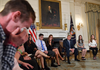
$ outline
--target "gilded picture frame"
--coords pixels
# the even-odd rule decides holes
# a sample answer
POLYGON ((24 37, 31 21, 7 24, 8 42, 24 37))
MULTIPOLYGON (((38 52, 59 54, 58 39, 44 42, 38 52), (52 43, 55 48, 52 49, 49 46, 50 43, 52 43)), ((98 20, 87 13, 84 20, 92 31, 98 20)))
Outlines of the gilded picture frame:
POLYGON ((39 0, 39 19, 40 25, 40 29, 62 29, 62 21, 61 8, 61 1, 55 0, 39 0), (50 12, 51 12, 51 13, 50 14, 50 12))

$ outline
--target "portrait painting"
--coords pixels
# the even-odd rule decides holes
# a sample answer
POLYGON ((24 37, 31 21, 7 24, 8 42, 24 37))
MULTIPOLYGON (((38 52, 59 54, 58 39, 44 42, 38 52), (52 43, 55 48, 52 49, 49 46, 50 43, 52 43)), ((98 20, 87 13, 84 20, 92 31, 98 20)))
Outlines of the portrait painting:
POLYGON ((62 21, 61 16, 61 2, 60 1, 52 0, 40 0, 40 28, 47 29, 61 29, 62 27, 62 22, 61 19, 62 21))

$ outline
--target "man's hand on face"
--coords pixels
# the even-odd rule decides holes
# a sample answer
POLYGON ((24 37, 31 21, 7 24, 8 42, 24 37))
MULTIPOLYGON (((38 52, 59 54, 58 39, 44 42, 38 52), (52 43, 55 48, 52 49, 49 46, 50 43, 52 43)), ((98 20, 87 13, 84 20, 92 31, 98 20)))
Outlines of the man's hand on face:
POLYGON ((45 54, 48 54, 48 51, 44 51, 45 54))
POLYGON ((11 41, 12 42, 18 46, 24 43, 28 40, 28 34, 26 30, 25 29, 19 34, 18 34, 20 31, 20 29, 18 28, 12 32, 7 40, 7 41, 11 41))

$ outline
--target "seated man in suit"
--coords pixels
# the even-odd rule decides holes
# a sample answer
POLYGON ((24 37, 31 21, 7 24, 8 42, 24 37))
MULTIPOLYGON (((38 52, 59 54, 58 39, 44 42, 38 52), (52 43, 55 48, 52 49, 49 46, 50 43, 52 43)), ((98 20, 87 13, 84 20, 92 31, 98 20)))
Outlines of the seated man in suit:
POLYGON ((78 52, 77 48, 75 48, 72 40, 71 39, 71 35, 69 35, 66 37, 68 38, 63 41, 63 45, 66 49, 67 56, 68 60, 68 63, 71 64, 69 59, 70 55, 70 51, 71 52, 75 54, 75 61, 81 61, 77 59, 78 52))
MULTIPOLYGON (((52 67, 56 67, 58 66, 54 64, 55 60, 54 58, 55 56, 55 52, 51 51, 48 51, 45 43, 43 40, 43 36, 45 36, 43 34, 39 34, 39 38, 36 42, 36 43, 38 50, 40 50, 46 54, 53 57, 53 59, 51 61, 51 65, 52 67)), ((44 63, 45 69, 47 66, 45 59, 44 57, 44 63)))

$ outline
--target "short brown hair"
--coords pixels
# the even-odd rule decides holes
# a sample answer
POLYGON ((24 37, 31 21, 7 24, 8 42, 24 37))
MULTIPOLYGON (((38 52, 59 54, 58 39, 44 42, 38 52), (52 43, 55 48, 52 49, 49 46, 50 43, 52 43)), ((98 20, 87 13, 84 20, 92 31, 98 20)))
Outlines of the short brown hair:
POLYGON ((67 37, 71 36, 72 35, 68 34, 67 37))
POLYGON ((6 16, 7 15, 11 12, 20 11, 21 13, 21 14, 20 18, 22 22, 25 21, 29 20, 30 16, 31 17, 33 21, 34 21, 36 17, 35 14, 35 13, 31 6, 28 2, 29 1, 23 0, 11 0, 7 2, 4 8, 0 13, 2 16, 6 16))
POLYGON ((39 35, 40 38, 40 36, 44 36, 41 32, 39 35))

